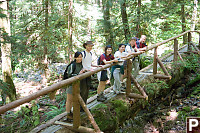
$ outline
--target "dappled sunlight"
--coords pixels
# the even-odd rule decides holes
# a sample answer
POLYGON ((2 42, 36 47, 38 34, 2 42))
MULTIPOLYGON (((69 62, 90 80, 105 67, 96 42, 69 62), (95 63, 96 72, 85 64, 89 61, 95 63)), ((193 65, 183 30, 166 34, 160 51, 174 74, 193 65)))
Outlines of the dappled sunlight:
POLYGON ((172 111, 168 112, 169 114, 170 115, 166 117, 166 121, 173 121, 177 119, 178 115, 179 114, 175 111, 177 110, 170 110, 172 111))

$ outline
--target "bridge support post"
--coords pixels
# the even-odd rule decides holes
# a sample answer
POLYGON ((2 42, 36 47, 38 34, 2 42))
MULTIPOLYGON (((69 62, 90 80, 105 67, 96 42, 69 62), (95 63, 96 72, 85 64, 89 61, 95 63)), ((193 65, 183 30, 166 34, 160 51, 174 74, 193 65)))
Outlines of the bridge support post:
POLYGON ((157 48, 158 48, 157 46, 154 50, 154 54, 153 67, 153 73, 154 75, 157 74, 157 48))
POLYGON ((78 95, 80 94, 80 81, 76 81, 78 82, 73 82, 72 86, 73 88, 73 128, 78 129, 80 125, 80 106, 79 99, 78 95))
POLYGON ((127 74, 126 87, 126 96, 128 96, 130 94, 131 90, 131 74, 132 68, 132 64, 130 59, 128 59, 127 62, 127 74))
POLYGON ((191 41, 192 35, 191 37, 191 32, 188 32, 188 51, 191 51, 191 41))
POLYGON ((178 42, 177 38, 175 39, 174 40, 174 62, 178 61, 178 42))

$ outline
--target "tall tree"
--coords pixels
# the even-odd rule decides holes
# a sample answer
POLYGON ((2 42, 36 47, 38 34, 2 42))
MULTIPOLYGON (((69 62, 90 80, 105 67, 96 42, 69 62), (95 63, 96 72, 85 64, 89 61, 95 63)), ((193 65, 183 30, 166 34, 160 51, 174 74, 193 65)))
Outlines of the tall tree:
MULTIPOLYGON (((185 32, 186 31, 186 27, 185 14, 185 9, 184 0, 183 1, 181 4, 181 12, 182 24, 181 22, 182 28, 182 32, 185 32)), ((187 42, 187 37, 186 33, 183 37, 183 44, 186 44, 187 42)))
POLYGON ((73 47, 72 42, 72 33, 73 29, 72 25, 73 21, 73 15, 72 17, 73 13, 73 0, 69 0, 69 4, 68 11, 69 15, 68 16, 68 41, 69 39, 68 44, 68 51, 67 49, 70 61, 72 60, 72 47, 73 49, 72 45, 73 47))
POLYGON ((45 85, 47 82, 47 78, 49 74, 48 73, 48 51, 47 47, 49 42, 48 35, 49 25, 48 27, 49 16, 48 9, 49 11, 48 7, 49 9, 49 0, 45 0, 44 8, 45 12, 45 29, 43 37, 44 49, 43 64, 44 68, 43 66, 44 72, 44 77, 45 75, 43 82, 44 80, 45 85))
POLYGON ((103 11, 104 25, 104 32, 106 40, 106 44, 114 44, 113 40, 113 36, 111 24, 110 15, 110 10, 112 3, 110 0, 104 0, 103 2, 102 0, 103 7, 103 11))
MULTIPOLYGON (((17 100, 16 99, 16 91, 12 78, 11 60, 11 44, 8 39, 11 33, 10 30, 10 23, 8 11, 8 1, 4 0, 1 0, 0 7, 2 9, 3 9, 2 13, 6 15, 6 17, 0 18, 0 32, 1 44, 2 62, 2 70, 3 80, 8 86, 7 90, 4 91, 11 101, 17 100)), ((3 101, 5 104, 5 97, 3 97, 3 101)))
POLYGON ((137 32, 136 36, 139 37, 140 35, 140 21, 141 7, 141 0, 138 0, 137 13, 137 18, 136 31, 137 32))
POLYGON ((194 0, 194 8, 192 16, 191 25, 191 30, 195 30, 195 27, 197 15, 198 4, 198 0, 194 0))
POLYGON ((130 33, 129 28, 127 15, 126 8, 126 0, 121 0, 120 6, 121 8, 121 12, 123 25, 125 37, 125 38, 127 42, 130 37, 130 33))

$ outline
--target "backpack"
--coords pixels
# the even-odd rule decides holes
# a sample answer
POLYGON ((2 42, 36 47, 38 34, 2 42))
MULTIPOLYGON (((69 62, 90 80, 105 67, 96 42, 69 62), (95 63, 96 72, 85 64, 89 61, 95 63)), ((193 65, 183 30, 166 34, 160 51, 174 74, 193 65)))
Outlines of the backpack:
POLYGON ((72 64, 72 70, 73 68, 72 73, 73 74, 74 73, 76 68, 76 64, 75 61, 72 61, 66 68, 63 76, 63 80, 70 78, 71 76, 72 75, 68 74, 68 69, 72 64))
MULTIPOLYGON (((83 51, 84 55, 84 59, 86 57, 86 53, 87 52, 83 51)), ((90 52, 90 53, 92 57, 92 52, 90 52)))
MULTIPOLYGON (((100 65, 103 61, 102 62, 100 58, 102 57, 100 56, 99 56, 97 60, 97 65, 100 65)), ((103 52, 103 56, 106 58, 105 52, 104 54, 103 52)), ((111 54, 109 55, 110 57, 111 59, 111 54)))

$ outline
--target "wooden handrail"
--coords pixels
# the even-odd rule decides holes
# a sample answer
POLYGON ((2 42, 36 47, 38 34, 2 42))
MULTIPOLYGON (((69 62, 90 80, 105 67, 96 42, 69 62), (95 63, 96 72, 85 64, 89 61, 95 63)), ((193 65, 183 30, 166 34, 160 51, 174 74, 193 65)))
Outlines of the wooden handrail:
MULTIPOLYGON (((102 67, 97 68, 93 71, 87 72, 83 74, 78 75, 74 77, 72 77, 68 79, 61 81, 43 89, 36 92, 30 95, 12 102, 0 107, 0 114, 2 114, 7 111, 25 103, 30 102, 32 100, 49 93, 53 91, 55 91, 67 85, 71 84, 76 81, 79 80, 81 80, 96 73, 114 65, 116 64, 114 62, 113 64, 109 64, 105 65, 102 67)), ((200 31, 193 31, 189 30, 176 36, 169 39, 165 40, 162 42, 154 44, 155 45, 148 46, 146 51, 148 51, 157 47, 168 42, 173 40, 190 32, 196 32, 200 34, 200 31)), ((134 57, 143 53, 144 52, 138 52, 137 55, 133 55, 128 57, 126 60, 134 57)))

